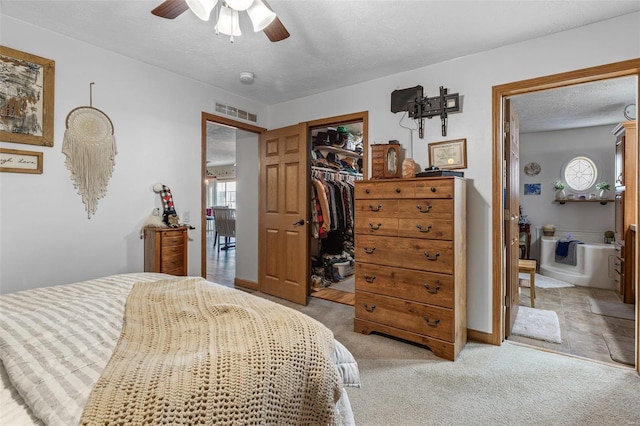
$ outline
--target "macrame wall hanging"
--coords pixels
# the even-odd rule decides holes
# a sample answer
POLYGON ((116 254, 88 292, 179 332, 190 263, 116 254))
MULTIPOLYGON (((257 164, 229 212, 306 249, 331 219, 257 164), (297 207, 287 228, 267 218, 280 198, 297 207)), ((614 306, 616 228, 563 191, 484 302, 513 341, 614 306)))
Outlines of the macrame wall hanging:
POLYGON ((116 147, 113 124, 106 114, 92 106, 92 82, 90 86, 90 105, 76 108, 69 113, 66 119, 66 127, 62 150, 66 157, 65 165, 71 172, 71 178, 85 206, 89 220, 96 211, 98 200, 106 195, 108 183, 111 177, 115 163, 116 147))

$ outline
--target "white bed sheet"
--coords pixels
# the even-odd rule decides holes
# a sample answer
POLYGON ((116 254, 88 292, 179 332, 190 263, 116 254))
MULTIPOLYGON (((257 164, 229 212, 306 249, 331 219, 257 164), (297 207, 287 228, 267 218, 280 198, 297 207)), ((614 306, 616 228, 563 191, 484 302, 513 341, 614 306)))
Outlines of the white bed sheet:
MULTIPOLYGON (((62 424, 59 418, 53 417, 44 422, 36 417, 10 380, 4 365, 0 359, 0 376, 2 380, 0 392, 0 425, 27 425, 62 424)), ((116 290, 124 293, 122 301, 126 300, 126 290, 136 282, 141 281, 152 281, 174 277, 162 274, 146 273, 121 274, 69 285, 49 287, 44 289, 36 289, 23 292, 15 293, 24 296, 27 292, 34 293, 46 303, 47 297, 55 297, 56 293, 62 290, 76 292, 87 284, 95 289, 105 285, 115 285, 120 286, 120 290, 116 290)), ((335 341, 334 361, 338 367, 344 386, 360 387, 359 372, 356 361, 346 347, 339 342, 335 341)), ((341 397, 336 407, 336 411, 339 424, 350 425, 355 424, 353 415, 346 391, 343 387, 341 397)), ((79 418, 82 412, 82 407, 94 383, 84 383, 79 386, 82 390, 78 389, 83 396, 80 403, 73 413, 67 418, 79 418)), ((6 313, 10 301, 14 296, 8 297, 0 296, 0 317, 6 313)), ((28 296, 22 302, 22 309, 29 310, 28 296)), ((121 328, 121 318, 115 324, 121 328)), ((104 339, 105 335, 99 338, 104 339)))

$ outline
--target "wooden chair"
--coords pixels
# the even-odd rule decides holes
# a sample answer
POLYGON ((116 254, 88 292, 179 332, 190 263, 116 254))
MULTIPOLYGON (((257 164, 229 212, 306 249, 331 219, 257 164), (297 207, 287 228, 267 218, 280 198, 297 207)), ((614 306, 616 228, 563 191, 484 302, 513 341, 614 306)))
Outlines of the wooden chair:
POLYGON ((530 293, 531 307, 534 308, 535 306, 535 282, 536 264, 536 260, 530 260, 518 259, 518 271, 524 273, 528 273, 530 277, 530 293))
POLYGON ((214 248, 217 243, 218 245, 218 251, 235 247, 235 232, 236 230, 235 225, 236 219, 235 215, 236 211, 227 207, 213 207, 213 212, 215 227, 214 248), (222 249, 219 240, 220 237, 224 237, 225 241, 224 246, 222 249), (230 242, 233 237, 234 241, 230 242))

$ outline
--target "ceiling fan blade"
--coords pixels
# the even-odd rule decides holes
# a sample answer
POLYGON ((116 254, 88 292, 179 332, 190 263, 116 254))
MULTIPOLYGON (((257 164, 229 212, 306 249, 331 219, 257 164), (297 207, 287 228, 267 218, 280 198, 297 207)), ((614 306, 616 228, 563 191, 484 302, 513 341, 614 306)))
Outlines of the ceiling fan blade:
POLYGON ((170 19, 174 19, 188 9, 188 6, 185 0, 166 0, 151 11, 152 14, 160 17, 170 19))
POLYGON ((277 42, 285 39, 289 37, 290 35, 288 31, 281 22, 277 16, 271 24, 270 24, 263 30, 271 42, 277 42))

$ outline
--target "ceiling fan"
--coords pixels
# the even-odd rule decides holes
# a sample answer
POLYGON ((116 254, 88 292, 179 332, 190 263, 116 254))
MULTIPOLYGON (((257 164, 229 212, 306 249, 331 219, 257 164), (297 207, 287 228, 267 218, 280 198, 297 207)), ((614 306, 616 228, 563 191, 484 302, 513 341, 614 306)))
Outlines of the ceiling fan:
MULTIPOLYGON (((255 32, 263 31, 271 42, 277 42, 288 38, 290 34, 265 0, 221 0, 221 4, 216 30, 224 34, 230 35, 233 43, 233 36, 241 35, 238 22, 238 11, 247 11, 252 23, 255 32)), ((161 18, 174 19, 189 8, 201 19, 207 21, 218 0, 166 0, 150 12, 161 18)))

